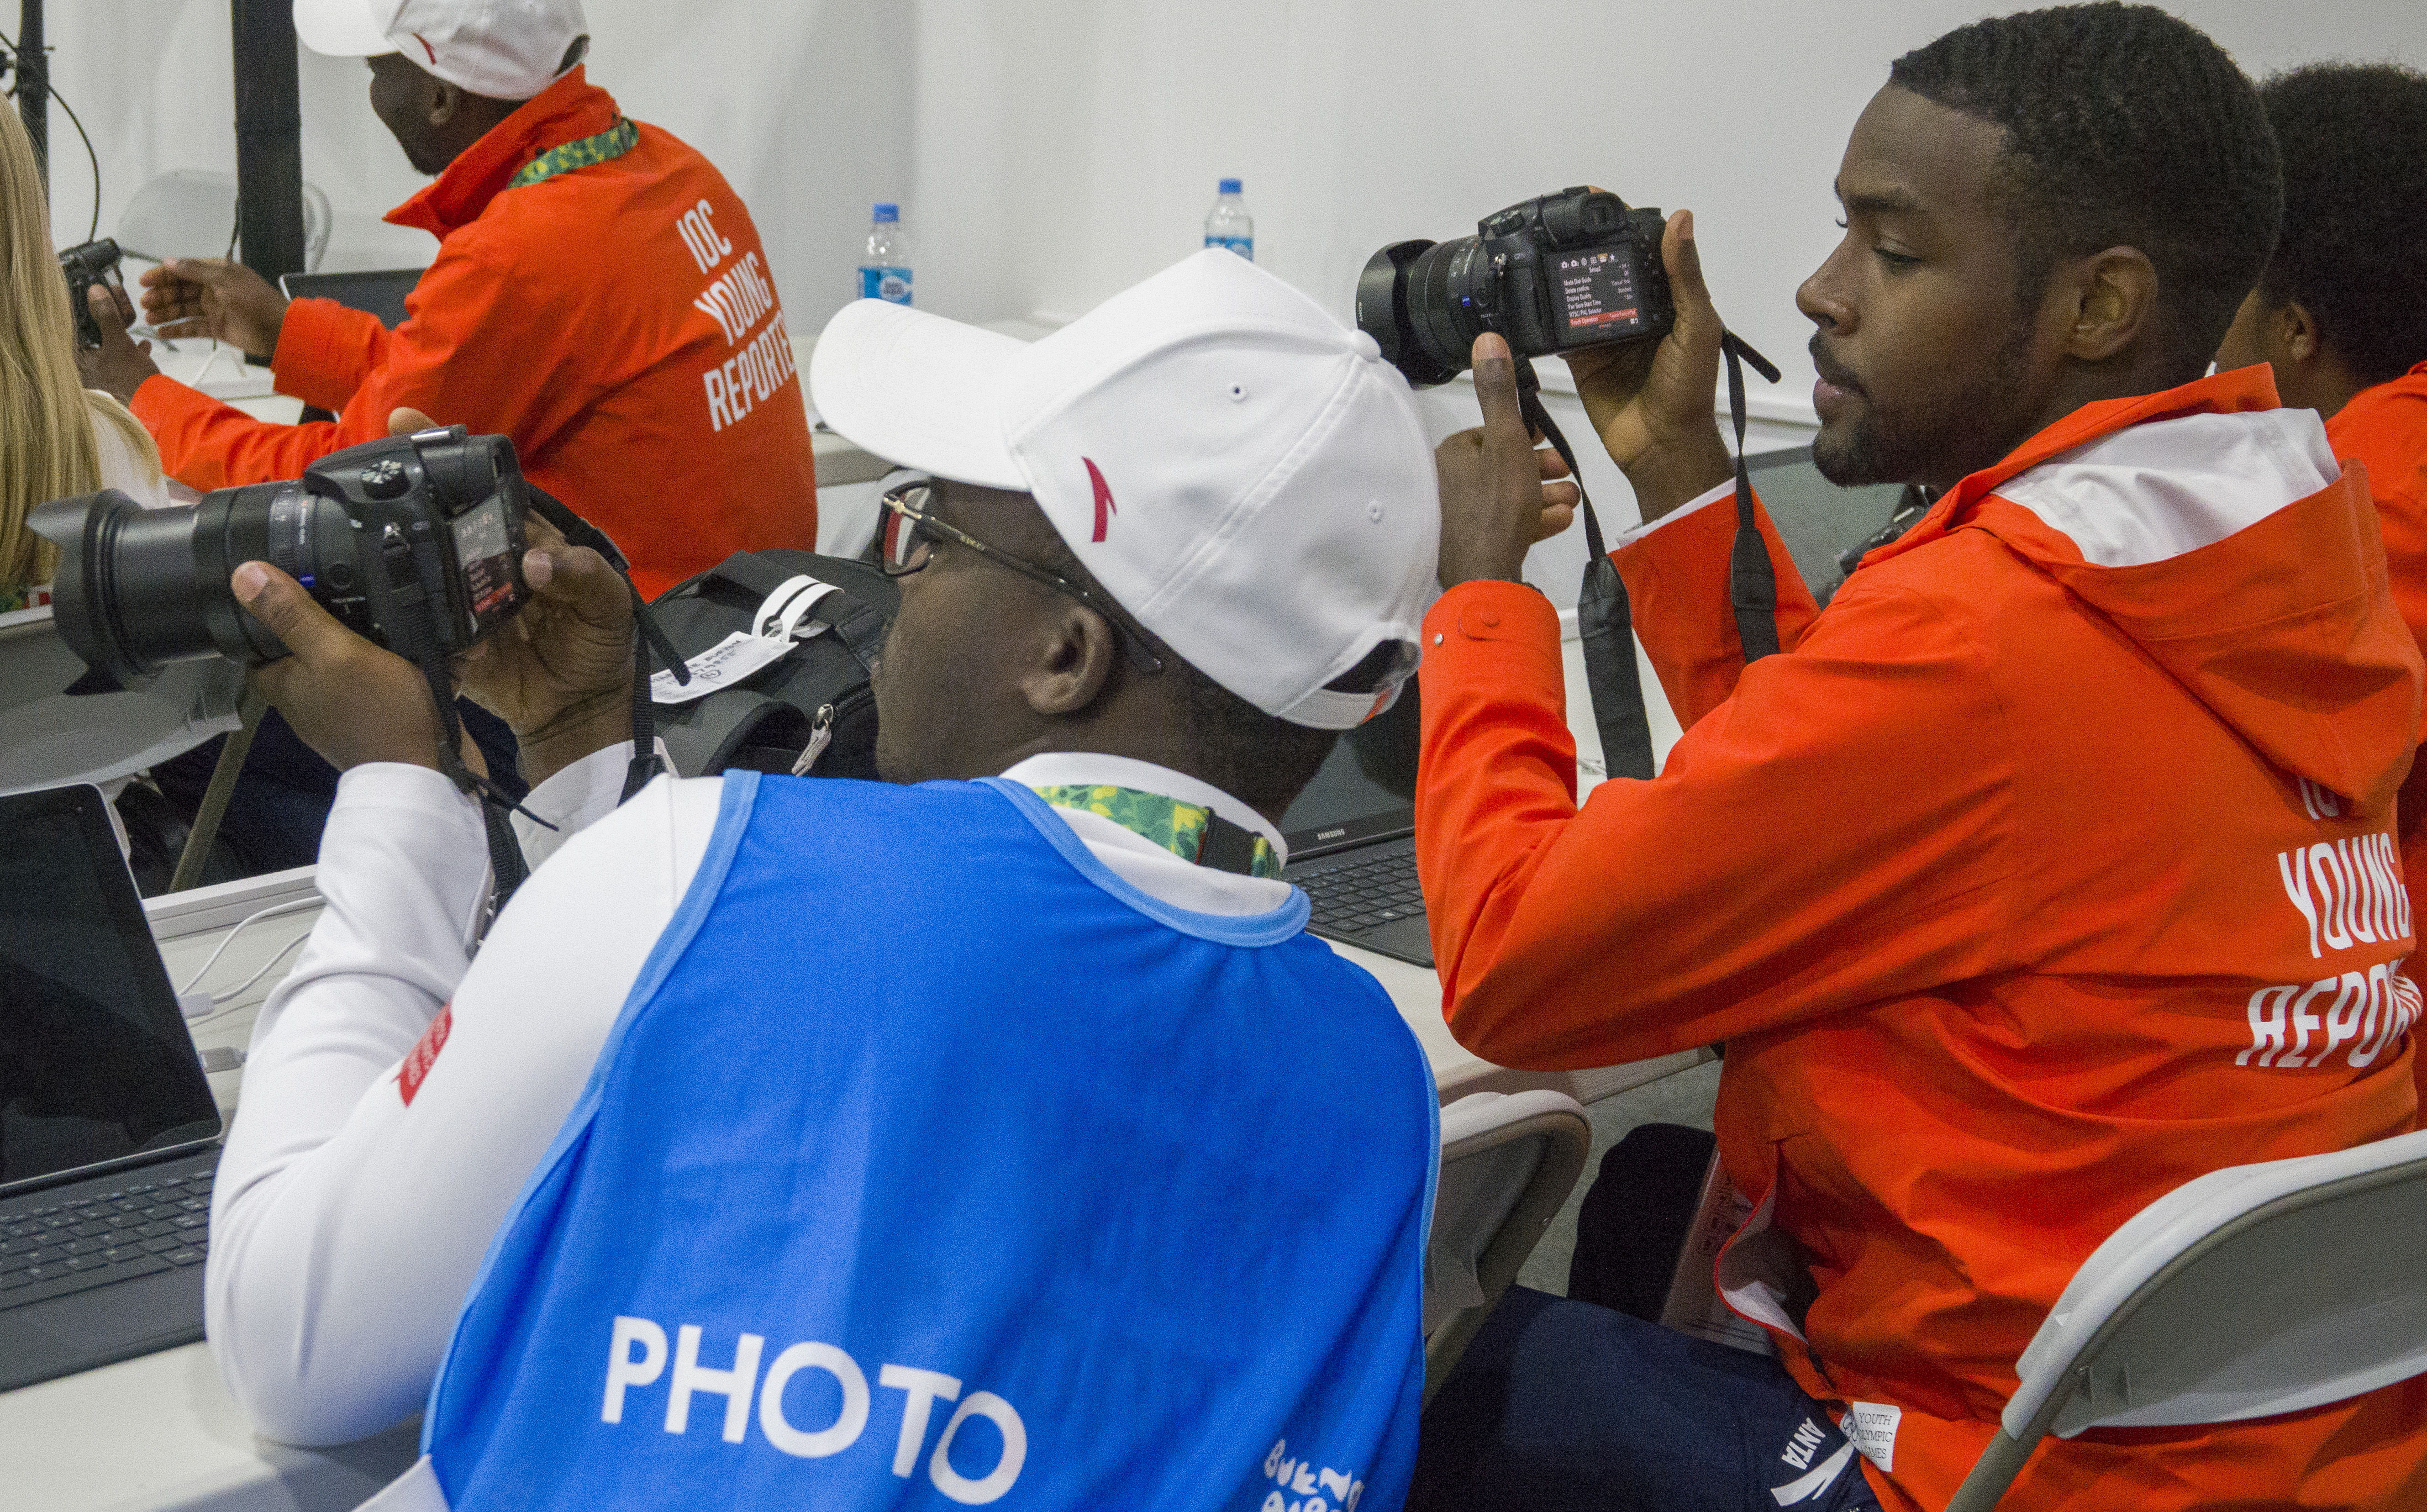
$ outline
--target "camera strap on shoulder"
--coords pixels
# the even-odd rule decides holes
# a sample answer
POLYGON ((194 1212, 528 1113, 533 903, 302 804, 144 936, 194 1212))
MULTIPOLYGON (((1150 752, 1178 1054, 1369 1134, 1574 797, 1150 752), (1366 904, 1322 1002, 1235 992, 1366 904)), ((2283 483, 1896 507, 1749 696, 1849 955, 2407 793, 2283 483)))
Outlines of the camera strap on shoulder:
MULTIPOLYGON (((1649 720, 1636 652, 1629 599, 1585 488, 1575 453, 1540 399, 1539 381, 1530 360, 1519 354, 1516 365, 1522 412, 1528 426, 1545 437, 1565 463, 1577 485, 1588 555, 1577 605, 1578 628, 1596 727, 1608 776, 1647 779, 1654 774, 1649 720)), ((1730 599, 1747 661, 1778 651, 1776 576, 1758 528, 1754 499, 1744 457, 1747 418, 1741 363, 1749 360, 1769 382, 1779 381, 1779 369, 1731 332, 1723 332, 1721 345, 1728 370, 1730 411, 1735 433, 1735 502, 1737 528, 1731 553, 1730 599)))

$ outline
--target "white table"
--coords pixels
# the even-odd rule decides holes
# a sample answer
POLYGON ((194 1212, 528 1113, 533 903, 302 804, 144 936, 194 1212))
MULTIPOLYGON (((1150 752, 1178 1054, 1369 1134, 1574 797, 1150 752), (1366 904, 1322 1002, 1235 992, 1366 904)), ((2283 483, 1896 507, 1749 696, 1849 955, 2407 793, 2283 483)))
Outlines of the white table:
MULTIPOLYGON (((417 1452, 417 1427, 411 1424, 334 1450, 299 1450, 254 1438, 220 1381, 205 1345, 197 1343, 0 1394, 0 1512, 134 1512, 173 1508, 187 1512, 318 1512, 352 1507, 410 1466, 417 1452)), ((1336 943, 1333 949, 1369 970, 1384 986, 1424 1048, 1444 1103, 1474 1092, 1554 1088, 1588 1103, 1709 1060, 1705 1049, 1625 1065, 1575 1072, 1520 1072, 1487 1063, 1455 1043, 1442 1019, 1440 984, 1431 970, 1336 943)), ((153 900, 146 907, 173 984, 181 988, 240 919, 263 908, 317 898, 309 868, 153 900)), ((249 1041, 256 1012, 293 957, 289 953, 256 984, 193 1030, 206 1066, 223 1065, 208 1077, 223 1115, 232 1114, 242 1084, 235 1061, 249 1041)), ((228 947, 201 985, 224 989, 245 980, 311 925, 316 907, 254 922, 228 947)), ((1588 727, 1578 731, 1584 789, 1599 779, 1599 742, 1588 727)), ((1571 710, 1583 709, 1581 660, 1572 639, 1566 643, 1571 710)), ((1664 704, 1652 709, 1655 750, 1663 757, 1676 729, 1664 704)), ((1644 684, 1658 694, 1648 665, 1644 684)))

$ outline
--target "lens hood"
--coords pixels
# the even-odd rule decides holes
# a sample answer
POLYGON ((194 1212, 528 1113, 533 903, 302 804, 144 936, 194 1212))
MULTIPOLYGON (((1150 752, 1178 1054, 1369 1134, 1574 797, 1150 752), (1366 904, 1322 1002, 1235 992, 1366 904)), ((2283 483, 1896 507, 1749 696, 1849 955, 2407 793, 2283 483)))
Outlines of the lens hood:
POLYGON ((1413 327, 1409 303, 1409 274, 1420 257, 1438 244, 1425 238, 1393 243, 1375 253, 1360 273, 1355 297, 1358 328, 1375 339, 1384 359, 1397 368, 1412 386, 1430 387, 1451 381, 1463 366, 1445 366, 1429 350, 1413 327))
POLYGON ((140 509, 134 499, 115 489, 58 499, 36 506, 27 516, 28 528, 52 543, 59 549, 53 588, 54 623, 62 639, 93 675, 124 690, 147 680, 149 674, 131 660, 94 607, 107 601, 107 586, 93 579, 107 569, 110 555, 100 544, 121 511, 140 509))

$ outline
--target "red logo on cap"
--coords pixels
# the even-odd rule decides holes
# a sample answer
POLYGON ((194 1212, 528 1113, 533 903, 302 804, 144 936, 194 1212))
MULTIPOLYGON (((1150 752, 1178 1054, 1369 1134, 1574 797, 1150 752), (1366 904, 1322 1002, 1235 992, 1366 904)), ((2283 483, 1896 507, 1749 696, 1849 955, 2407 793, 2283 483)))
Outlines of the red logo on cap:
POLYGON ((1098 465, 1090 459, 1082 457, 1091 480, 1095 512, 1092 542, 1099 543, 1105 540, 1111 515, 1118 512, 1107 482, 1098 465))
POLYGON ((433 48, 427 39, 417 32, 407 33, 423 46, 432 65, 434 66, 436 60, 433 48))

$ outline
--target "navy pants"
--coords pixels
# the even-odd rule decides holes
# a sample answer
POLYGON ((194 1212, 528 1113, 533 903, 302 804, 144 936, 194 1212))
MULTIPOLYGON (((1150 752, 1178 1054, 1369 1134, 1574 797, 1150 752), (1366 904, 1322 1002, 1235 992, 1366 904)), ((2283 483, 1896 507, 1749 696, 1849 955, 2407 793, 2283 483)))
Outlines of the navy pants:
POLYGON ((1425 1413, 1410 1512, 1876 1512, 1880 1504, 1865 1480, 1851 1444, 1775 1360, 1686 1336, 1609 1309, 1519 1288, 1507 1293, 1425 1413))

